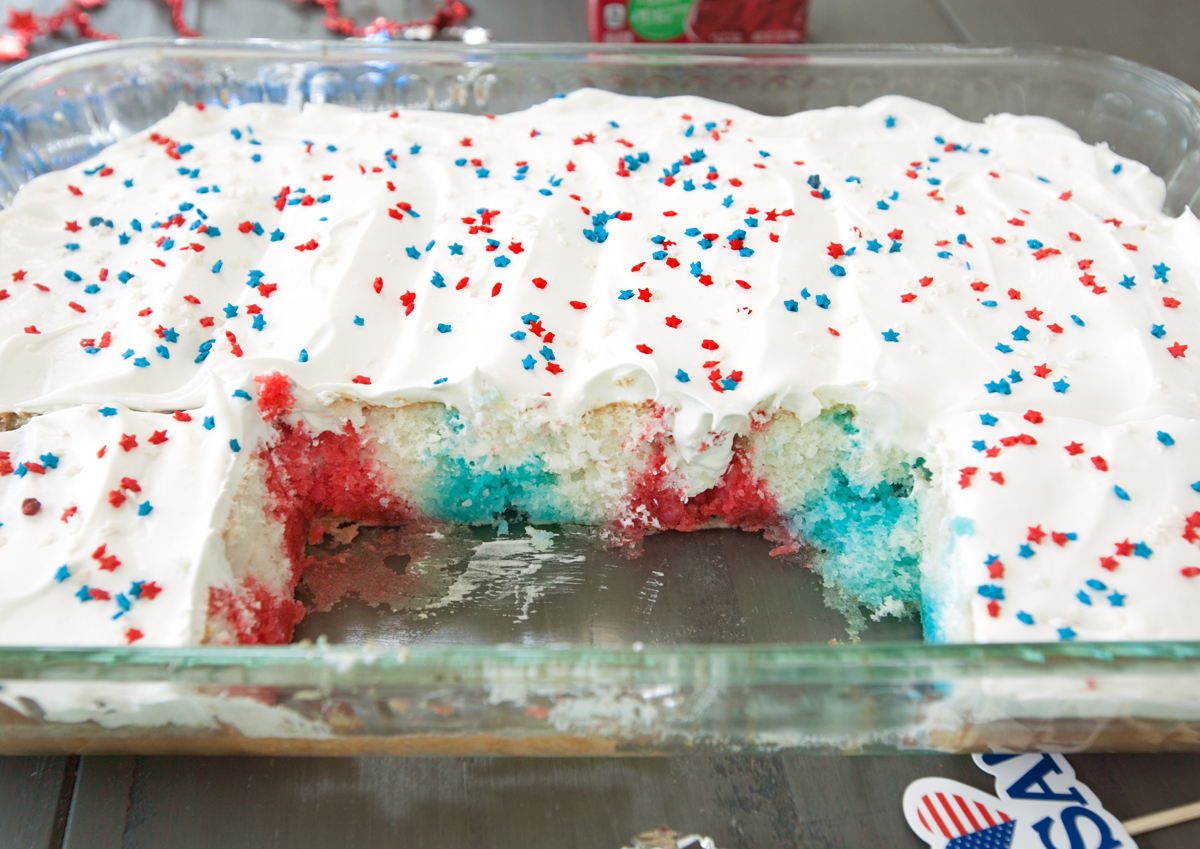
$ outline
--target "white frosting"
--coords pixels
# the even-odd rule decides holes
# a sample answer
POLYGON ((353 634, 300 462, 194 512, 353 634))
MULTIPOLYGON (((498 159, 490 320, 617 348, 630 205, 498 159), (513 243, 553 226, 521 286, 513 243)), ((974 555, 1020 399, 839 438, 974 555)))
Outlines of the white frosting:
MULTIPOLYGON (((695 97, 644 99, 584 90, 518 113, 489 118, 425 112, 371 115, 333 106, 179 109, 155 127, 170 147, 141 135, 114 145, 91 162, 37 179, 0 216, 0 358, 0 410, 39 412, 84 405, 64 415, 90 418, 101 404, 157 411, 202 407, 266 370, 287 372, 307 397, 388 405, 428 399, 456 407, 467 417, 499 398, 549 422, 567 422, 608 401, 652 399, 674 409, 674 436, 692 492, 711 484, 726 466, 736 431, 756 408, 784 407, 809 420, 832 400, 851 399, 878 435, 928 459, 953 515, 975 518, 976 531, 930 570, 953 569, 949 583, 976 592, 980 553, 999 553, 1009 569, 1001 617, 944 611, 945 635, 960 639, 1055 638, 1040 623, 1077 622, 1080 637, 1200 634, 1186 610, 1198 591, 1179 572, 1192 552, 1179 523, 1200 501, 1188 487, 1198 401, 1194 360, 1178 346, 1198 337, 1193 269, 1200 267, 1200 227, 1190 211, 1173 220, 1160 213, 1165 187, 1150 171, 1045 119, 1002 116, 973 125, 934 107, 900 97, 774 119, 695 97), (1171 600, 1133 614, 1134 591, 1125 613, 1042 612, 1034 628, 1015 624, 1017 610, 1051 604, 1095 571, 1094 553, 1064 560, 1051 587, 1015 569, 1012 533, 1037 522, 1081 534, 1102 523, 1140 540, 1153 525, 1179 541, 1155 550, 1171 600), (1010 423, 1030 408, 1045 414, 1046 449, 1002 454, 1006 487, 955 488, 983 411, 1010 423), (1086 442, 1116 441, 1127 502, 1097 492, 1075 498, 1074 469, 1039 459, 1057 448, 1059 433, 1086 442), (1169 485, 1156 465, 1160 444, 1144 437, 1163 420, 1177 441, 1169 485), (79 343, 107 333, 109 346, 87 354, 79 343), (253 269, 273 291, 245 285, 253 269), (596 224, 597 212, 632 216, 596 224), (751 255, 730 246, 737 229, 751 255), (238 231, 242 221, 257 222, 263 233, 238 231), (632 172, 622 157, 649 157, 632 172), (178 213, 182 225, 154 229, 178 213)), ((20 521, 5 477, 1 535, 20 521)), ((41 438, 47 423, 6 436, 7 442, 41 438)))

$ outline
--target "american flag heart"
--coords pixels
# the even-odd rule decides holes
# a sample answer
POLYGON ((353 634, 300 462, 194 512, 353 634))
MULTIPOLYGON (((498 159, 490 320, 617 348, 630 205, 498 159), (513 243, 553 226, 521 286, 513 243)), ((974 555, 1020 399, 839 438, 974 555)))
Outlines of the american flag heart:
POLYGON ((932 846, 947 849, 1011 849, 1016 821, 1000 807, 1002 803, 994 797, 963 784, 945 779, 925 779, 915 784, 906 795, 905 806, 910 825, 932 846))

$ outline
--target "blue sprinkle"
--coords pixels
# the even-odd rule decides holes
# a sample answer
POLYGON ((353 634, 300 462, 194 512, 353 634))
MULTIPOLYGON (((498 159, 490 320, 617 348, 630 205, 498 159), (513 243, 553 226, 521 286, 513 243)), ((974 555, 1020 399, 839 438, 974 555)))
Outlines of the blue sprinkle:
POLYGON ((625 289, 627 290, 621 290, 618 296, 618 300, 627 300, 633 298, 634 294, 632 290, 625 289))
POLYGON ((448 377, 443 377, 437 379, 433 381, 433 385, 440 385, 448 381, 448 377))
POLYGON ((1125 490, 1118 486, 1114 486, 1114 493, 1122 500, 1126 501, 1130 501, 1130 497, 1125 490))
POLYGON ((1081 318, 1073 314, 1069 316, 1076 325, 1081 327, 1085 326, 1085 322, 1081 318))
POLYGON ((130 223, 131 228, 141 233, 143 229, 142 225, 138 219, 132 219, 130 223))
POLYGON ((1069 388, 1069 383, 1065 379, 1061 379, 1053 383, 1054 391, 1061 394, 1065 394, 1069 388))
POLYGON ((1112 171, 1113 174, 1119 174, 1122 169, 1122 163, 1118 163, 1113 166, 1112 171))
POLYGON ((421 254, 419 250, 414 246, 410 246, 405 249, 407 255, 411 258, 416 259, 420 258, 421 254))
POLYGON ((445 288, 445 284, 443 276, 435 270, 431 278, 431 284, 436 288, 445 288))
POLYGON ((999 351, 1006 354, 1012 352, 1013 348, 1003 343, 999 343, 994 347, 999 351))
POLYGON ((732 205, 733 201, 732 195, 728 195, 722 202, 722 205, 727 208, 732 205))
POLYGON ((50 469, 56 469, 60 458, 52 453, 47 453, 40 456, 39 459, 42 465, 50 469))
POLYGON ((122 359, 128 359, 133 356, 134 356, 135 352, 131 349, 127 349, 122 355, 122 359))
POLYGON ((120 245, 127 245, 130 241, 130 237, 124 233, 122 233, 118 236, 120 245))
POLYGON ((1030 330, 1019 324, 1018 327, 1010 333, 1015 341, 1028 341, 1029 331, 1030 330))
POLYGON ((440 323, 436 326, 439 333, 447 333, 451 332, 452 327, 448 324, 440 323))
POLYGON ((881 247, 882 247, 881 243, 874 239, 870 239, 866 244, 866 247, 869 251, 878 253, 881 247))
POLYGON ((494 265, 501 268, 506 267, 510 264, 510 259, 505 256, 499 256, 494 259, 494 265))
MULTIPOLYGON (((814 303, 820 308, 827 309, 831 304, 830 299, 824 294, 820 294, 816 296, 814 303)), ((894 341, 893 339, 888 341, 894 341)))
POLYGON ((74 251, 79 249, 79 243, 67 243, 63 245, 67 250, 74 251))
POLYGON ((213 274, 219 273, 223 266, 223 261, 219 260, 213 265, 211 270, 213 274))
POLYGON ((936 253, 939 258, 946 259, 950 258, 953 255, 949 252, 944 250, 936 253))
POLYGON ((784 306, 787 311, 796 312, 798 311, 798 302, 793 299, 788 299, 783 302, 784 306))
POLYGON ((677 369, 676 378, 678 382, 685 383, 690 382, 690 378, 688 374, 681 369, 677 369))
POLYGON ((877 209, 882 210, 886 210, 891 209, 889 205, 885 200, 880 200, 876 202, 877 209))
POLYGON ((1164 262, 1153 266, 1155 273, 1155 279, 1160 280, 1164 283, 1168 282, 1167 272, 1171 270, 1164 262))
POLYGON ((248 401, 252 400, 252 399, 248 392, 242 389, 237 389, 232 392, 232 397, 236 398, 240 398, 248 401))
POLYGON ((753 255, 754 251, 750 248, 746 247, 742 247, 739 251, 740 256, 745 257, 749 257, 753 255))
POLYGON ((139 505, 137 510, 138 516, 145 516, 152 512, 153 507, 149 501, 146 501, 139 505))
POLYGON ((980 301, 981 305, 985 307, 992 308, 998 306, 997 302, 993 300, 989 300, 985 301, 980 301))
POLYGON ((1090 597, 1085 591, 1081 590, 1076 593, 1076 598, 1084 604, 1090 606, 1091 606, 1092 602, 1090 597))
POLYGON ((1118 592, 1115 591, 1107 597, 1111 605, 1115 607, 1122 607, 1126 596, 1118 592))
POLYGON ((523 341, 527 335, 525 331, 516 331, 510 334, 511 338, 518 341, 523 341))
POLYGON ((759 223, 757 219, 752 216, 744 219, 744 223, 751 228, 757 228, 759 223))
POLYGON ((1010 395, 1011 391, 1010 384, 1003 378, 999 381, 986 383, 985 386, 988 394, 997 394, 1010 395))
POLYGON ((927 182, 932 185, 937 186, 941 184, 940 178, 927 178, 927 182))
POLYGON ((1173 438, 1167 433, 1163 431, 1158 431, 1156 435, 1159 442, 1166 446, 1172 446, 1175 442, 1173 438))
POLYGON ((1071 641, 1076 637, 1076 633, 1070 626, 1057 629, 1057 632, 1061 641, 1071 641))
POLYGON ((695 188, 693 181, 689 179, 684 180, 682 186, 683 190, 689 192, 694 190, 695 188))
POLYGON ((1125 275, 1121 281, 1120 280, 1118 284, 1127 289, 1133 288, 1136 284, 1134 277, 1129 275, 1125 275))
POLYGON ((719 381, 718 381, 724 390, 728 391, 732 391, 736 389, 739 383, 731 378, 725 378, 719 381))
POLYGON ((101 291, 99 286, 95 284, 90 284, 83 290, 88 294, 95 294, 101 291))
POLYGON ((984 452, 987 448, 987 443, 983 440, 974 440, 971 444, 974 449, 979 452, 984 452))
POLYGON ((142 368, 148 367, 150 363, 145 357, 138 357, 133 360, 133 364, 137 367, 142 368))
POLYGON ((86 602, 91 601, 91 599, 88 586, 84 585, 74 595, 82 602, 86 602))
POLYGON ((1164 325, 1160 324, 1153 324, 1150 332, 1155 338, 1162 339, 1166 332, 1164 325))
POLYGON ((279 241, 283 239, 285 235, 281 230, 277 229, 271 233, 270 238, 271 242, 279 241))
POLYGON ((208 416, 204 418, 202 426, 207 430, 212 430, 215 426, 215 420, 213 416, 208 416))
POLYGON ((703 271, 700 261, 696 261, 691 263, 690 268, 690 272, 694 277, 699 278, 703 271))
POLYGON ((57 582, 61 583, 70 577, 70 572, 67 566, 63 564, 56 572, 54 577, 57 582))
POLYGON ((1008 378, 1011 383, 1015 384, 1024 381, 1019 371, 1014 369, 1010 371, 1008 378))
POLYGON ((810 298, 811 294, 808 292, 807 288, 803 288, 800 293, 801 297, 806 300, 810 298))
POLYGON ((887 116, 884 123, 886 128, 890 129, 896 127, 896 119, 892 116, 887 116))
POLYGON ((75 282, 80 282, 82 278, 75 272, 68 270, 64 272, 64 277, 70 281, 75 282))
POLYGON ((653 252, 652 258, 656 260, 663 260, 667 257, 667 252, 663 250, 653 252))
POLYGON ((409 150, 410 155, 415 155, 419 153, 421 149, 421 145, 417 144, 413 144, 409 150))
POLYGON ((238 315, 239 307, 231 304, 227 304, 226 307, 222 308, 227 318, 232 319, 238 315))
POLYGON ((902 245, 900 241, 893 240, 890 248, 888 253, 896 253, 901 252, 902 245))
POLYGON ((532 355, 527 355, 521 360, 523 367, 527 370, 533 370, 536 365, 536 361, 532 355))
POLYGON ((209 237, 219 237, 221 234, 219 228, 211 225, 206 227, 205 235, 209 237))
POLYGON ((260 313, 254 315, 252 326, 254 330, 259 331, 263 330, 266 324, 265 316, 260 313))
POLYGON ((1004 599, 1004 592, 1002 586, 990 585, 982 585, 978 587, 978 593, 983 597, 1000 601, 1004 599))
POLYGON ((431 240, 426 246, 425 251, 428 252, 435 246, 435 240, 431 240))
POLYGON ((539 352, 543 357, 547 361, 554 361, 555 357, 553 351, 548 346, 544 345, 539 352))
POLYGON ((1097 591, 1103 591, 1107 589, 1106 585, 1102 582, 1093 578, 1086 581, 1087 586, 1097 591))
POLYGON ((1144 542, 1138 542, 1134 548, 1134 555, 1147 559, 1154 553, 1144 542))
POLYGON ((891 329, 890 329, 881 333, 884 340, 888 342, 899 342, 899 333, 891 329))
POLYGON ((308 362, 308 353, 306 349, 301 349, 298 359, 299 362, 304 363, 308 362))
POLYGON ((240 445, 237 439, 231 439, 229 443, 231 450, 235 453, 239 453, 241 449, 240 445))
POLYGON ((1031 558, 1035 553, 1031 546, 1027 543, 1023 543, 1019 548, 1018 552, 1018 556, 1027 559, 1031 558))
POLYGON ((165 359, 169 359, 170 357, 169 351, 164 345, 158 345, 155 349, 159 356, 165 359))
POLYGON ((546 196, 550 196, 553 194, 550 190, 545 188, 542 188, 538 190, 540 194, 546 196))
POLYGON ((829 269, 832 274, 837 277, 844 277, 846 273, 844 267, 840 265, 835 263, 829 269))
POLYGON ((365 325, 365 320, 361 317, 356 315, 353 320, 353 322, 356 326, 360 326, 360 327, 365 325))
POLYGON ((1034 618, 1026 612, 1022 611, 1016 614, 1016 618, 1025 625, 1034 625, 1034 618))
POLYGON ((526 325, 532 324, 540 320, 540 317, 537 315, 532 313, 528 313, 521 317, 521 319, 526 325))
POLYGON ((489 170, 481 167, 476 169, 476 173, 477 177, 481 179, 489 177, 489 170))
POLYGON ((252 232, 259 236, 263 235, 265 232, 260 223, 255 222, 251 232, 252 232))

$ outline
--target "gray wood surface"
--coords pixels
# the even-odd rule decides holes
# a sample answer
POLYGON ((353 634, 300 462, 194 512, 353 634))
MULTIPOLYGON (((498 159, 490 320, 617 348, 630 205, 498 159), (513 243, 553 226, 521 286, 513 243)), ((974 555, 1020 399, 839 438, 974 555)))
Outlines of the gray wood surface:
MULTIPOLYGON (((985 776, 965 757, 695 757, 672 759, 449 759, 51 758, 0 758, 0 847, 90 849, 126 847, 556 847, 617 849, 638 831, 661 826, 711 835, 721 847, 918 847, 900 815, 899 798, 907 782, 924 775, 943 775, 986 788, 985 776)), ((812 42, 962 42, 1063 44, 1108 52, 1146 63, 1200 86, 1200 3, 1183 0, 812 0, 809 31, 812 42)), ((1118 817, 1125 818, 1200 799, 1200 756, 1089 756, 1071 757, 1077 772, 1118 817)), ((186 20, 211 37, 327 38, 318 8, 285 0, 190 0, 186 20)), ((476 0, 476 24, 489 28, 498 41, 587 40, 584 0, 476 0)), ((127 37, 172 34, 168 12, 158 0, 113 0, 95 15, 95 25, 127 37)), ((343 10, 363 23, 379 15, 405 20, 427 14, 432 0, 343 0, 343 10)), ((1142 849, 1192 849, 1200 845, 1200 824, 1191 823, 1141 837, 1142 849)), ((8 5, 48 12, 59 0, 31 0, 8 5)), ((51 49, 70 43, 59 39, 39 49, 51 49)))

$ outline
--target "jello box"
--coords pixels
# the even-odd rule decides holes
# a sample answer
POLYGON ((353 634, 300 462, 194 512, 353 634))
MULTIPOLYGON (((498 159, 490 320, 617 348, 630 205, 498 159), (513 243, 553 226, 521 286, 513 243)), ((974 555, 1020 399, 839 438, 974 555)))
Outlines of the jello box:
POLYGON ((804 42, 808 0, 588 0, 589 27, 593 41, 608 42, 778 43, 804 42))

